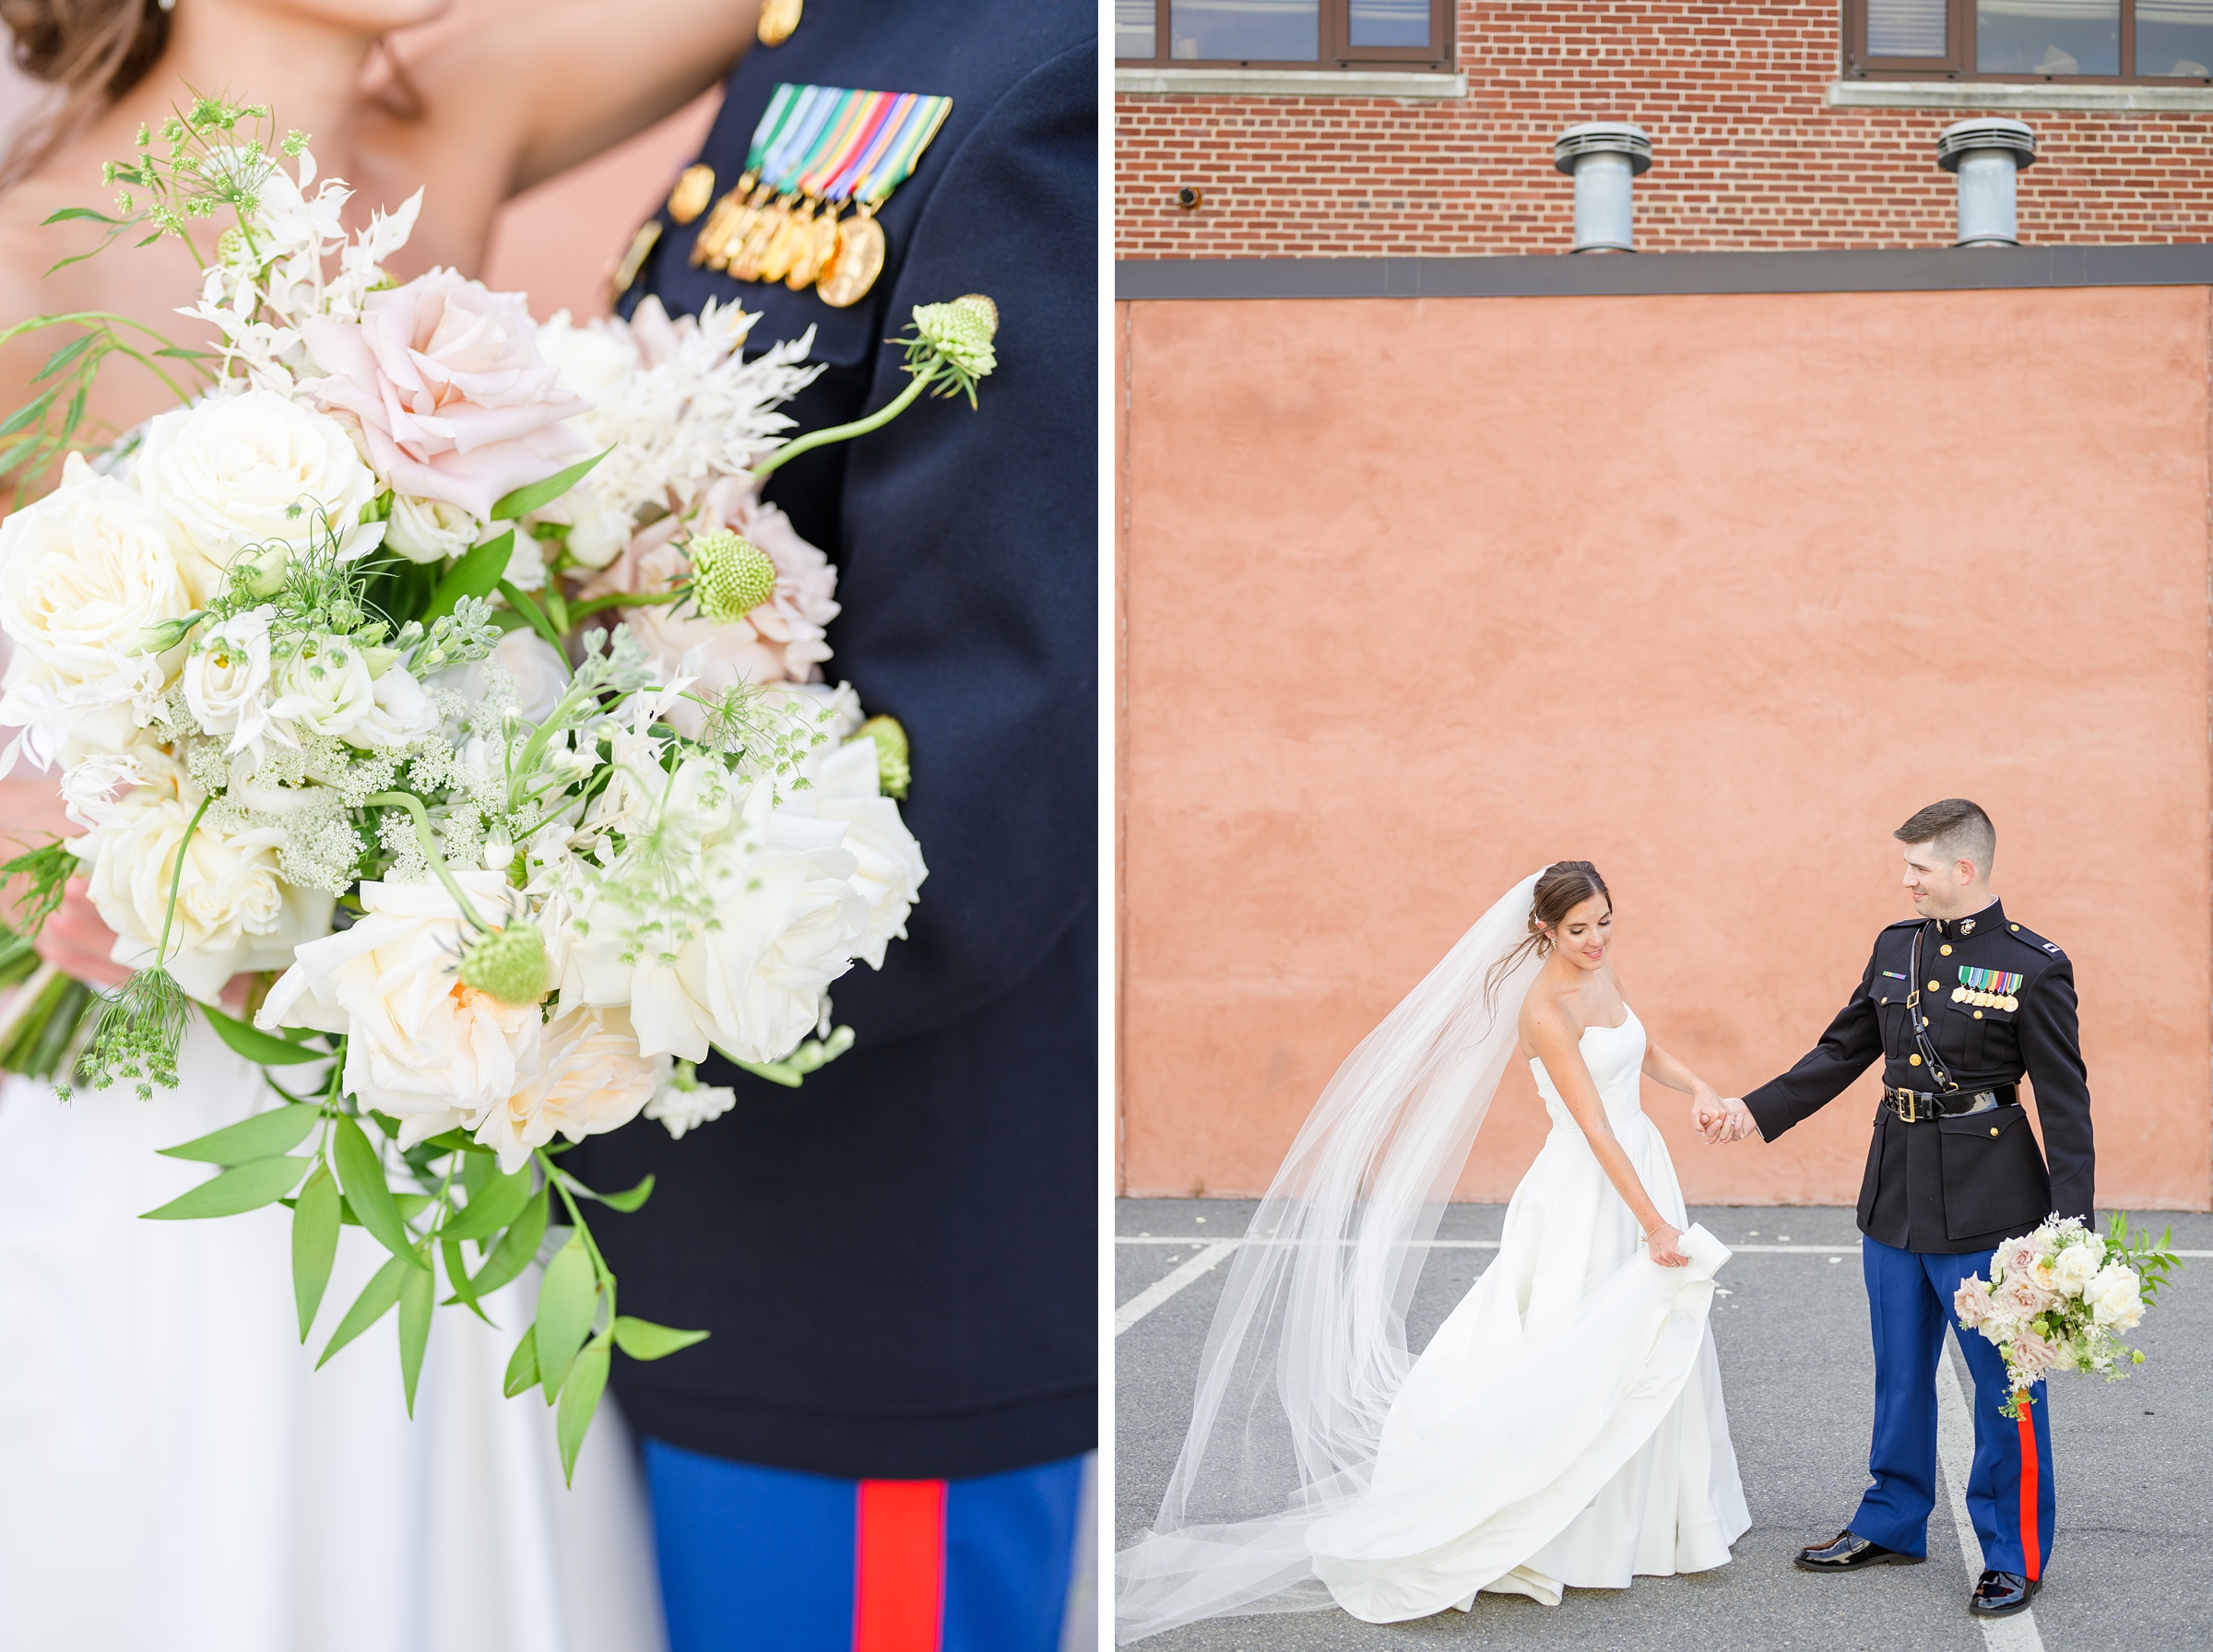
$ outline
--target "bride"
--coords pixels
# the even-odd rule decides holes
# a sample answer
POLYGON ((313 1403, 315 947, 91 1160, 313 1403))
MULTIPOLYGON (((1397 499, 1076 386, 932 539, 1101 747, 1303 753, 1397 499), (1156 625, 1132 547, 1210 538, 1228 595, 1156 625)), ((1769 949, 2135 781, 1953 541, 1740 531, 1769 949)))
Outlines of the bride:
POLYGON ((1701 1127, 1722 1109, 1716 1093, 1646 1035, 1607 958, 1613 911, 1604 882, 1589 862, 1561 861, 1509 891, 1344 1062, 1302 1129, 1239 1248, 1207 1342, 1189 1430, 1154 1528, 1118 1561, 1118 1638, 1127 1643, 1211 1615, 1338 1607, 1368 1622, 1405 1622, 1498 1591, 1557 1604, 1566 1587, 1627 1587, 1634 1576, 1713 1569, 1748 1526, 1708 1320, 1714 1272, 1730 1253, 1687 1217, 1666 1148, 1639 1105, 1639 1074, 1690 1095, 1701 1127), (1553 1129, 1508 1208, 1498 1257, 1415 1358, 1405 1346, 1404 1316, 1425 1252, 1509 1056, 1530 1059, 1553 1129))

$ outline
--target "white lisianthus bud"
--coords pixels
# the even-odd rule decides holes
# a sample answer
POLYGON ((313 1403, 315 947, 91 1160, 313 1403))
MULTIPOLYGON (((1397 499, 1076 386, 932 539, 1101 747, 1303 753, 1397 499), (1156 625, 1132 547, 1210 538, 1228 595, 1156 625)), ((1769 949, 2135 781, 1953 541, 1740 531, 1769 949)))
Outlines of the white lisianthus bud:
POLYGON ((429 563, 461 555, 478 541, 479 525, 478 519, 461 507, 443 500, 432 500, 395 494, 385 543, 411 562, 429 563))
POLYGON ((505 827, 501 825, 493 828, 487 837, 483 852, 483 862, 487 869, 494 871, 503 870, 511 864, 514 855, 514 844, 505 827))

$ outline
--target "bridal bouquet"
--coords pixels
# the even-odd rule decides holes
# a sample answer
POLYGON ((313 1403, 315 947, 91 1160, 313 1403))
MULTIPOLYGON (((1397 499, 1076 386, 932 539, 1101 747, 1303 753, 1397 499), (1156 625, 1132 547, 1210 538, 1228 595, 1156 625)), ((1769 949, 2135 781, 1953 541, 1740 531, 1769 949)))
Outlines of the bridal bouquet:
POLYGON ((2120 1342, 2119 1334, 2136 1329, 2160 1286, 2179 1262, 2169 1248, 2171 1231, 2157 1246, 2130 1233, 2125 1216, 2116 1211, 2107 1237, 2089 1231, 2078 1218, 2053 1218, 2027 1235, 2006 1241, 1993 1254, 1990 1280, 1971 1275, 1958 1287, 1954 1304, 1961 1325, 1977 1330, 2004 1354, 2013 1391, 2002 1413, 2017 1420, 2030 1402, 2029 1390, 2053 1370, 2099 1372, 2111 1381, 2126 1375, 2121 1364, 2142 1364, 2145 1354, 2120 1342))
POLYGON ((0 469, 60 468, 59 487, 0 522, 0 624, 13 647, 0 702, 1 764, 57 768, 73 834, 0 867, 19 892, 0 975, 22 983, 0 1021, 0 1064, 85 1085, 170 1086, 192 1014, 267 1074, 271 1108, 167 1152, 218 1173, 150 1218, 208 1218, 289 1205, 298 1325, 307 1339, 347 1224, 389 1254, 328 1338, 324 1361, 393 1310, 409 1410, 436 1304, 465 1309, 545 1263, 504 1386, 556 1403, 563 1468, 571 1470, 615 1351, 653 1360, 703 1337, 623 1316, 584 1205, 635 1210, 651 1190, 595 1191, 559 1165, 563 1144, 648 1116, 680 1137, 733 1103, 693 1075, 711 1047, 768 1080, 793 1085, 852 1041, 831 1019, 829 986, 858 960, 880 967, 927 873, 898 808, 909 782, 905 734, 823 679, 836 570, 759 495, 762 478, 798 451, 875 429, 928 390, 969 395, 992 367, 996 312, 979 296, 916 310, 904 395, 866 421, 789 439, 778 407, 811 379, 806 338, 744 359, 751 317, 731 307, 673 322, 649 300, 633 321, 533 323, 526 301, 441 269, 403 284, 385 275, 421 197, 348 235, 341 183, 323 181, 298 134, 272 146, 264 110, 203 99, 112 171, 117 210, 57 214, 184 242, 205 270, 195 315, 219 334, 214 351, 181 349, 113 315, 37 317, 0 336, 68 325, 30 403, 0 424, 0 469), (37 965, 29 940, 79 877, 133 974, 101 993, 37 965), (164 376, 181 402, 89 461, 75 446, 92 372, 118 354, 164 376))

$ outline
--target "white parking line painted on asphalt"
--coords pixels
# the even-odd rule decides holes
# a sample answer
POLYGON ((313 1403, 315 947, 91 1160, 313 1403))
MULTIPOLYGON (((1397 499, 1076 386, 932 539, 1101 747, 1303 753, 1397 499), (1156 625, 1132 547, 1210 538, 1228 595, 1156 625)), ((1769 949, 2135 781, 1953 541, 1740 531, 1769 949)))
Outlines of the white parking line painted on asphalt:
MULTIPOLYGON (((1973 1419, 1949 1350, 1940 1355, 1936 1375, 1938 1404, 1938 1461, 1947 1484, 1947 1499, 1970 1584, 1981 1577, 1982 1555, 1964 1499, 1973 1452, 1973 1419)), ((2045 1652, 2031 1608, 2008 1618, 1979 1621, 1988 1652, 2045 1652)))
POLYGON ((1115 1333, 1118 1337, 1210 1270, 1237 1249, 1239 1241, 1232 1239, 1214 1242, 1116 1310, 1115 1333))

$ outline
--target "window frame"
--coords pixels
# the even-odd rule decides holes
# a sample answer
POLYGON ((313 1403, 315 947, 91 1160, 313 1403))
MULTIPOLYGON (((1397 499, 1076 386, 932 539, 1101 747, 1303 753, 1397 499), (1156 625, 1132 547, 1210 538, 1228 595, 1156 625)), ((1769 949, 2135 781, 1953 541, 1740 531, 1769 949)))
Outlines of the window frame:
POLYGON ((1230 69, 1330 71, 1345 70, 1401 70, 1414 72, 1451 69, 1454 61, 1456 9, 1454 0, 1429 0, 1432 35, 1438 48, 1352 46, 1349 40, 1351 0, 1318 0, 1319 55, 1308 60, 1176 58, 1161 54, 1169 36, 1170 0, 1154 0, 1154 56, 1113 58, 1117 69, 1230 69))
POLYGON ((1841 0, 1842 18, 1841 41, 1842 75, 1847 79, 1889 79, 2032 84, 2060 87, 2077 85, 2123 85, 2179 88, 2213 86, 2213 74, 2201 77, 2138 75, 2136 65, 2136 0, 2117 0, 2121 73, 2114 75, 2037 75, 2030 71, 1982 72, 1975 69, 1975 0, 1947 0, 1947 37, 1952 50, 1947 58, 1872 57, 1866 51, 1867 0, 1841 0))

